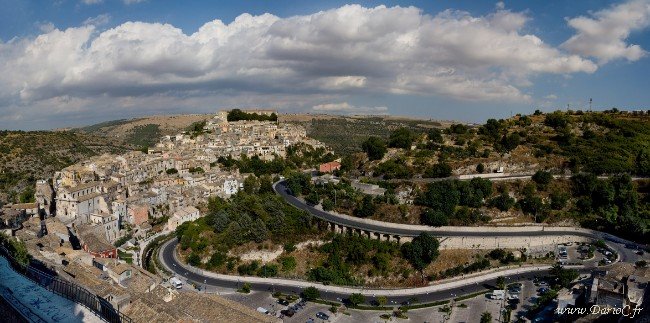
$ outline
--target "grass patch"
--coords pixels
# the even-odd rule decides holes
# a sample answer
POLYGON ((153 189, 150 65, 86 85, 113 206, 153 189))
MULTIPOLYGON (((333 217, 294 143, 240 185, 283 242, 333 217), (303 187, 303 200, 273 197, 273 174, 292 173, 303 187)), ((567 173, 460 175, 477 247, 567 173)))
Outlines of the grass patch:
POLYGON ((485 290, 477 292, 470 294, 464 295, 453 299, 457 302, 473 298, 475 297, 486 293, 490 291, 488 290, 485 290))
POLYGON ((400 307, 400 309, 406 309, 408 310, 425 308, 438 306, 443 305, 450 303, 450 300, 445 300, 441 301, 437 301, 435 302, 418 304, 405 306, 400 307))

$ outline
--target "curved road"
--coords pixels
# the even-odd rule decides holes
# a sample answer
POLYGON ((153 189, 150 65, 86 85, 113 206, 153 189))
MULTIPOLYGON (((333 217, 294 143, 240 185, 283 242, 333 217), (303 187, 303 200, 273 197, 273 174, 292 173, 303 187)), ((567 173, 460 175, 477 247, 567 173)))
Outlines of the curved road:
MULTIPOLYGON (((274 292, 290 293, 299 294, 305 286, 313 286, 319 289, 322 299, 333 301, 340 299, 346 299, 352 292, 359 292, 366 295, 366 304, 380 296, 386 296, 388 300, 387 306, 396 305, 410 300, 416 303, 426 303, 446 300, 465 295, 482 291, 496 286, 496 278, 499 274, 484 275, 465 279, 459 282, 431 285, 421 288, 391 289, 374 289, 355 287, 329 286, 318 283, 270 278, 248 277, 221 275, 207 272, 188 266, 178 261, 176 253, 177 240, 173 239, 166 242, 161 248, 159 256, 162 264, 177 275, 202 286, 238 289, 246 282, 250 284, 252 290, 274 292)), ((533 268, 533 271, 508 275, 503 275, 507 282, 514 282, 548 275, 548 269, 539 269, 533 268)), ((591 269, 581 268, 577 270, 582 274, 588 273, 591 269)))
MULTIPOLYGON (((271 278, 247 277, 220 275, 203 271, 183 264, 176 257, 177 239, 171 239, 163 245, 158 256, 164 266, 179 276, 202 285, 235 289, 240 288, 244 281, 250 283, 253 290, 274 292, 293 293, 298 294, 305 286, 316 286, 321 292, 321 298, 328 300, 346 299, 352 292, 362 292, 366 297, 368 302, 382 295, 388 297, 388 305, 398 304, 414 298, 420 303, 440 301, 484 290, 496 284, 496 278, 499 274, 490 273, 472 278, 467 278, 460 282, 432 285, 422 288, 392 289, 369 289, 354 287, 328 286, 316 283, 271 278)), ((355 218, 350 216, 328 213, 308 205, 287 193, 285 183, 281 181, 274 184, 274 190, 293 206, 306 211, 316 217, 326 221, 349 227, 392 235, 415 236, 425 231, 439 237, 463 236, 491 236, 496 237, 519 236, 553 236, 569 234, 608 240, 608 245, 619 253, 621 261, 632 261, 635 257, 634 253, 623 245, 630 242, 602 232, 581 229, 549 228, 540 227, 533 230, 524 230, 510 231, 514 228, 484 227, 479 231, 458 227, 434 228, 415 225, 401 225, 355 218)), ((514 272, 519 270, 511 270, 509 274, 502 274, 511 282, 528 279, 548 274, 548 269, 535 268, 527 272, 514 272)), ((591 268, 579 268, 580 273, 589 273, 591 268)))
POLYGON ((624 247, 625 244, 636 244, 632 242, 607 233, 575 227, 548 227, 544 226, 524 227, 509 227, 483 226, 477 231, 477 227, 441 227, 437 228, 421 225, 408 225, 357 218, 352 216, 332 213, 321 210, 309 205, 288 193, 285 181, 277 181, 273 186, 276 193, 281 196, 288 203, 297 208, 308 212, 315 217, 328 222, 356 229, 397 236, 412 237, 418 236, 422 232, 427 232, 434 236, 442 238, 463 236, 470 237, 547 237, 571 235, 591 238, 596 240, 601 239, 608 241, 610 246, 619 253, 621 261, 629 261, 635 258, 634 252, 624 247))

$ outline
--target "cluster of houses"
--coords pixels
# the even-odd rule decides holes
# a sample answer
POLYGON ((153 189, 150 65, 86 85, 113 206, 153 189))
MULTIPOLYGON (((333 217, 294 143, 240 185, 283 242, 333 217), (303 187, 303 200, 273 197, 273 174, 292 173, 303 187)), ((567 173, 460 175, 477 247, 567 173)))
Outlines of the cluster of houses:
MULTIPOLYGON (((266 160, 285 156, 285 149, 292 144, 303 143, 318 146, 322 144, 307 137, 305 129, 297 125, 283 124, 273 121, 243 121, 227 122, 227 111, 221 111, 212 119, 206 122, 203 130, 181 133, 174 136, 166 136, 146 153, 133 151, 120 155, 101 155, 65 168, 55 174, 51 180, 39 180, 36 185, 36 202, 22 208, 34 214, 41 210, 45 217, 52 215, 69 228, 78 239, 82 248, 92 255, 102 258, 117 258, 115 242, 125 237, 139 239, 144 239, 161 232, 172 232, 182 223, 195 220, 201 215, 197 206, 205 203, 210 196, 227 198, 238 192, 248 174, 240 174, 237 169, 221 169, 217 162, 219 157, 229 157, 237 159, 244 155, 249 157, 256 156, 266 160)), ((7 211, 3 213, 3 221, 9 226, 15 211, 7 211)))

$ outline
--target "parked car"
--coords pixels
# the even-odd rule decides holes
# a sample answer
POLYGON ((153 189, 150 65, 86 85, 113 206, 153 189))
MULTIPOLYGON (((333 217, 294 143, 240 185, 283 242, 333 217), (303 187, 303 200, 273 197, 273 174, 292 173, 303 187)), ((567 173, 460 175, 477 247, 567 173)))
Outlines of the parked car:
POLYGON ((289 302, 287 300, 283 299, 278 299, 277 303, 285 306, 289 305, 289 302))
POLYGON ((262 307, 258 307, 257 310, 257 311, 261 313, 269 315, 267 314, 269 314, 269 310, 265 309, 267 308, 262 307))
POLYGON ((289 309, 284 309, 286 310, 282 310, 279 312, 283 315, 284 315, 288 317, 292 317, 295 313, 294 311, 289 309))
POLYGON ((328 315, 323 312, 319 312, 315 315, 320 319, 324 320, 328 320, 329 319, 329 315, 328 315))
POLYGON ((644 251, 640 250, 635 253, 638 255, 642 255, 640 256, 644 255, 644 251))

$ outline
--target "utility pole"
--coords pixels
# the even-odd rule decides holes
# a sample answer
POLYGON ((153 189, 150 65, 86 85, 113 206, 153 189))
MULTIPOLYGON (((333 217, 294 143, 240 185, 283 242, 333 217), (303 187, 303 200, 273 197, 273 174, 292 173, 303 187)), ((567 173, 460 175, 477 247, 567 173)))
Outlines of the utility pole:
POLYGON ((592 109, 592 101, 593 101, 591 97, 589 100, 589 110, 591 113, 592 109))

